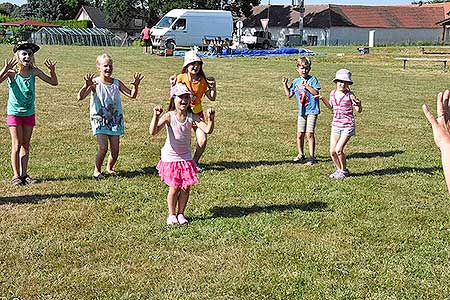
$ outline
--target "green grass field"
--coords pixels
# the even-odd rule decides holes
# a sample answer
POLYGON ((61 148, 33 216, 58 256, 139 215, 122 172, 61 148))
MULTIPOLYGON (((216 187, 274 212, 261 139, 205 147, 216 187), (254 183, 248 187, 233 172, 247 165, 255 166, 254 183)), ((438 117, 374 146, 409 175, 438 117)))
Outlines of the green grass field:
MULTIPOLYGON (((357 118, 357 135, 346 148, 349 168, 354 176, 342 181, 332 181, 327 176, 334 171, 328 152, 331 113, 323 104, 317 127, 317 164, 312 167, 290 163, 296 152, 296 103, 284 97, 281 76, 296 77, 295 57, 223 58, 205 59, 204 70, 218 80, 218 97, 215 103, 205 100, 205 106, 216 108, 216 126, 203 159, 209 170, 200 174, 200 183, 193 187, 186 214, 191 221, 188 226, 168 228, 165 224, 167 188, 154 171, 166 133, 153 137, 147 133, 153 105, 160 104, 167 108, 169 88, 168 75, 181 70, 182 58, 144 56, 140 48, 44 47, 35 56, 40 67, 47 56, 56 59, 60 86, 52 87, 40 81, 37 85, 37 126, 33 135, 29 173, 42 182, 32 186, 10 187, 10 136, 5 124, 7 93, 6 82, 0 86, 0 180, 0 299, 356 299, 450 299, 450 207, 438 150, 433 141, 431 130, 421 111, 421 104, 428 102, 434 112, 437 92, 450 87, 450 73, 444 72, 440 63, 410 63, 406 71, 394 56, 419 55, 418 48, 374 48, 369 55, 358 55, 356 47, 311 49, 325 54, 313 57, 312 74, 320 79, 323 94, 329 94, 336 69, 345 67, 353 71, 353 89, 362 101, 364 110, 357 118), (145 75, 137 100, 123 98, 126 130, 117 167, 121 176, 98 182, 91 179, 96 146, 89 124, 88 99, 80 102, 75 98, 85 72, 95 72, 95 57, 106 50, 113 56, 116 77, 128 83, 137 70, 145 75)), ((0 57, 11 57, 11 46, 0 46, 0 57)))

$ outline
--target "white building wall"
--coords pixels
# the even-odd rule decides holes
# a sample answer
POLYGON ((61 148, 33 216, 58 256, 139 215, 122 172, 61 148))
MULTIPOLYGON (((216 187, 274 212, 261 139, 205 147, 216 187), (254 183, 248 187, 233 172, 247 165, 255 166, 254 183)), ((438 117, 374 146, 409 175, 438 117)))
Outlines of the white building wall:
POLYGON ((442 29, 438 28, 434 29, 415 29, 393 28, 385 29, 387 28, 366 28, 344 27, 332 27, 330 30, 330 38, 327 44, 331 46, 339 45, 362 44, 368 44, 369 30, 375 30, 375 45, 396 44, 408 44, 418 42, 428 42, 439 43, 442 35, 442 29))
MULTIPOLYGON (((418 42, 428 42, 439 43, 441 40, 442 32, 442 28, 431 29, 427 29, 381 28, 368 28, 346 27, 318 28, 314 28, 304 27, 304 40, 308 41, 308 35, 317 36, 317 45, 322 46, 350 45, 353 44, 368 44, 369 34, 369 30, 375 30, 375 45, 396 44, 406 44, 418 42)), ((298 33, 298 28, 269 27, 269 30, 272 34, 274 40, 284 41, 284 35, 288 33, 298 33)), ((256 30, 263 30, 259 27, 255 28, 243 27, 243 34, 250 34, 256 30)))

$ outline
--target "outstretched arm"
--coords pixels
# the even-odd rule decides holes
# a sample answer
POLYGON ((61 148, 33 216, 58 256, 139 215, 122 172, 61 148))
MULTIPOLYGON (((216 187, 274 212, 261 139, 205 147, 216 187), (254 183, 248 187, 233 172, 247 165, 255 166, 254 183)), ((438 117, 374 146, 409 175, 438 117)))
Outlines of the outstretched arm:
POLYGON ((285 94, 288 98, 291 98, 293 95, 290 91, 288 84, 288 78, 286 77, 282 77, 282 82, 285 94))
POLYGON ((169 122, 170 115, 167 113, 161 117, 161 115, 163 111, 162 107, 158 105, 153 108, 153 116, 150 123, 149 129, 149 133, 152 135, 156 135, 165 125, 165 124, 169 122))
POLYGON ((56 65, 56 61, 53 61, 49 59, 44 60, 44 65, 48 68, 50 75, 51 76, 46 75, 43 71, 38 68, 36 68, 35 74, 42 80, 47 83, 52 84, 50 85, 57 86, 58 84, 58 79, 56 73, 55 67, 56 65))
POLYGON ((137 73, 134 74, 133 78, 133 82, 131 82, 132 87, 131 91, 122 81, 119 80, 119 90, 125 95, 131 98, 136 98, 138 93, 138 87, 141 81, 143 80, 144 76, 137 72, 137 73))
POLYGON ((332 105, 326 97, 321 95, 317 95, 314 97, 318 97, 324 104, 327 108, 332 109, 332 105))
POLYGON ((437 97, 437 117, 436 119, 430 111, 429 108, 425 103, 422 107, 423 111, 425 115, 432 127, 433 132, 434 140, 436 144, 439 148, 441 152, 441 157, 444 174, 447 186, 449 192, 450 194, 450 112, 449 103, 450 91, 446 89, 444 92, 440 92, 437 97))
POLYGON ((78 93, 78 97, 77 95, 78 100, 83 100, 91 91, 95 90, 96 85, 97 84, 93 82, 94 75, 90 73, 87 73, 84 77, 85 83, 81 88, 78 93))
POLYGON ((17 65, 17 60, 16 62, 15 58, 5 59, 5 64, 3 68, 1 69, 0 74, 0 83, 2 83, 11 73, 13 68, 17 65))
POLYGON ((208 85, 208 89, 206 93, 205 94, 208 99, 212 101, 215 101, 217 92, 216 91, 216 81, 214 77, 207 77, 206 80, 208 85))
POLYGON ((203 122, 205 121, 198 120, 194 120, 196 121, 196 125, 203 131, 208 134, 212 133, 214 129, 215 117, 215 111, 213 108, 209 108, 207 112, 208 118, 208 123, 203 122))

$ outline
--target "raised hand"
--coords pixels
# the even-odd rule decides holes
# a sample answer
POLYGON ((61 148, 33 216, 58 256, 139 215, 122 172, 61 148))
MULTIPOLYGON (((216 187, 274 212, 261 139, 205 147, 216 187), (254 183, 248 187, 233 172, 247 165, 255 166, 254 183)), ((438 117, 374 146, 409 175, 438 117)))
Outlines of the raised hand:
POLYGON ((94 76, 92 73, 87 73, 84 77, 86 87, 95 87, 96 83, 95 84, 93 80, 94 76))
POLYGON ((133 77, 133 82, 131 82, 131 85, 138 86, 140 83, 144 78, 144 77, 141 73, 137 72, 136 72, 133 77))
POLYGON ((434 140, 436 144, 441 150, 445 147, 450 147, 450 114, 449 101, 450 91, 446 89, 444 92, 440 92, 437 97, 437 117, 436 119, 430 111, 429 108, 425 103, 422 107, 423 111, 425 115, 432 127, 433 132, 434 140))
POLYGON ((17 63, 16 59, 14 58, 10 58, 5 60, 5 65, 4 67, 6 71, 10 70, 16 67, 17 63))
POLYGON ((158 105, 154 107, 153 110, 154 116, 158 117, 162 114, 163 110, 163 108, 159 105, 158 105))
POLYGON ((206 80, 209 88, 212 89, 210 88, 215 88, 216 86, 216 81, 214 77, 207 77, 206 80))
POLYGON ((47 59, 44 61, 44 65, 48 68, 50 72, 55 72, 55 67, 57 62, 55 61, 49 60, 51 59, 47 59))
POLYGON ((209 108, 207 111, 208 118, 209 120, 213 120, 215 116, 215 110, 213 108, 209 108))
POLYGON ((282 83, 286 85, 287 85, 288 81, 288 78, 286 77, 282 77, 282 83))
POLYGON ((172 74, 169 78, 170 85, 173 86, 176 84, 176 78, 177 78, 176 74, 172 74))

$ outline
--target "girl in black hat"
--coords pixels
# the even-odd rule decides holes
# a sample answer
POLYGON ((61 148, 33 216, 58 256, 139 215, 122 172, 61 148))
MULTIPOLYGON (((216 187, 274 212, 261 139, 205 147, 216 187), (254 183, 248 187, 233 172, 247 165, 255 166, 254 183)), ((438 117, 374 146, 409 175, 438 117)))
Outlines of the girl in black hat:
POLYGON ((48 68, 50 75, 45 74, 42 70, 35 66, 34 55, 39 49, 38 45, 26 42, 21 42, 13 47, 14 57, 5 61, 5 65, 0 72, 0 83, 7 79, 9 89, 9 93, 7 109, 7 122, 12 140, 11 159, 11 163, 13 171, 13 176, 11 181, 11 185, 28 184, 36 183, 36 180, 29 176, 27 172, 30 144, 32 134, 35 123, 35 76, 55 87, 58 83, 55 67, 56 63, 48 59, 44 61, 44 65, 48 68))

